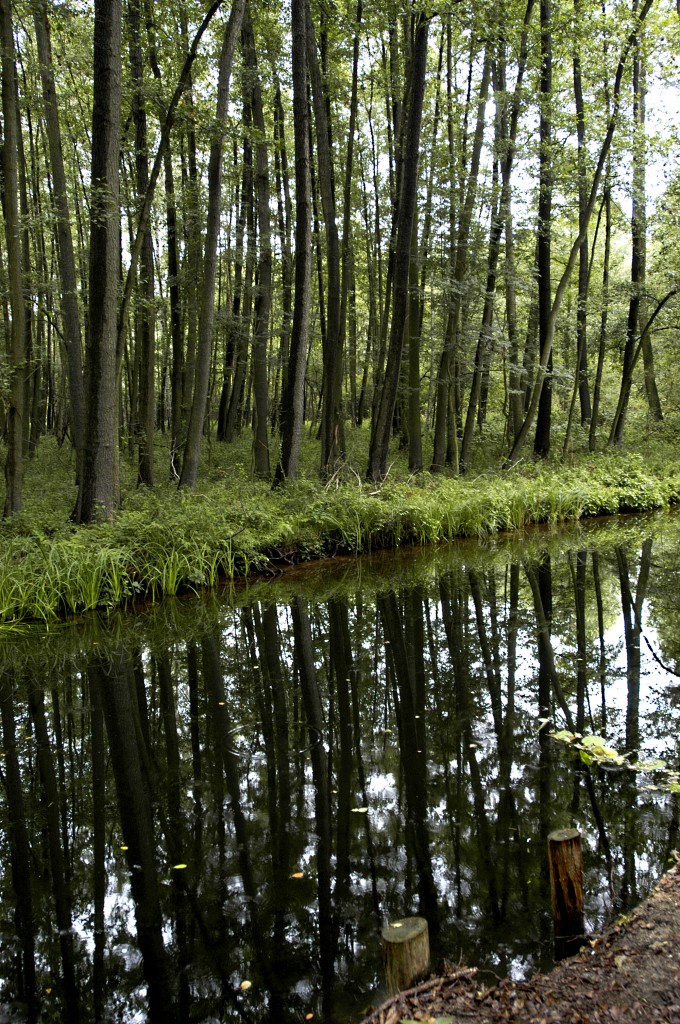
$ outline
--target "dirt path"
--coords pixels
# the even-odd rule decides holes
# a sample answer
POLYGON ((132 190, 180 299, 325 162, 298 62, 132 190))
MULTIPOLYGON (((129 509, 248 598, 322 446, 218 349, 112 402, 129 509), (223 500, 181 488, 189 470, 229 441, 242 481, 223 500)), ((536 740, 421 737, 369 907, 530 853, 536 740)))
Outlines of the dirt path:
POLYGON ((577 956, 563 962, 547 975, 537 975, 529 981, 516 983, 506 980, 489 989, 481 989, 473 969, 455 971, 448 976, 435 978, 385 1003, 364 1020, 363 1024, 397 1024, 401 1021, 436 1021, 444 1024, 617 1024, 680 1024, 680 865, 676 865, 661 880, 650 896, 629 916, 589 941, 577 956))

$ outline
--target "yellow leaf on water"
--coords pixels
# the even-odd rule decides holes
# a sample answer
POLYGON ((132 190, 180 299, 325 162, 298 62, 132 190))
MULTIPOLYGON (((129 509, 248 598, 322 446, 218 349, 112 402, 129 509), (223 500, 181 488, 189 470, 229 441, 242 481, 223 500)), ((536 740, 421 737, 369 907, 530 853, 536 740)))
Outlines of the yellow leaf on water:
POLYGON ((120 848, 121 851, 126 851, 130 848, 126 845, 121 845, 120 848))
POLYGON ((290 875, 290 878, 299 879, 304 877, 304 872, 299 871, 294 873, 290 875))
POLYGON ((186 869, 188 865, 185 863, 179 863, 174 865, 173 866, 173 870, 181 870, 186 869))
POLYGON ((252 988, 252 982, 248 980, 243 980, 240 985, 240 989, 243 991, 247 991, 251 986, 252 988))

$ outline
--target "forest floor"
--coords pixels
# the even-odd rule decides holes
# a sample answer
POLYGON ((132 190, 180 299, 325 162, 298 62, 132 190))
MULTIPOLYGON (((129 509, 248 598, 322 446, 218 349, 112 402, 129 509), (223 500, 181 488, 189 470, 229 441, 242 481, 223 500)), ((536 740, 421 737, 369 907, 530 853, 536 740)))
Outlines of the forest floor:
POLYGON ((648 898, 633 912, 590 940, 577 955, 561 962, 548 974, 539 974, 527 981, 516 982, 506 979, 492 987, 481 986, 475 970, 451 967, 449 971, 391 999, 366 1017, 362 1024, 398 1024, 402 1022, 425 1021, 440 1024, 560 1024, 680 1024, 680 867, 679 863, 663 877, 648 898))

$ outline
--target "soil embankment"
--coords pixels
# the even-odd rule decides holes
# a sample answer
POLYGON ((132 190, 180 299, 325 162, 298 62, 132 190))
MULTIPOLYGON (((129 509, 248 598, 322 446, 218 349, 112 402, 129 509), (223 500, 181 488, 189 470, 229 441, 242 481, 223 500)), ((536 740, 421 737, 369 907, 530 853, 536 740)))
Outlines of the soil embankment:
POLYGON ((505 980, 490 988, 481 987, 474 970, 453 970, 449 975, 434 978, 385 1003, 364 1020, 363 1024, 397 1024, 401 1021, 433 1021, 449 1024, 574 1024, 680 1024, 680 863, 665 875, 651 894, 634 912, 591 939, 578 955, 562 962, 549 975, 540 974, 525 982, 505 980))

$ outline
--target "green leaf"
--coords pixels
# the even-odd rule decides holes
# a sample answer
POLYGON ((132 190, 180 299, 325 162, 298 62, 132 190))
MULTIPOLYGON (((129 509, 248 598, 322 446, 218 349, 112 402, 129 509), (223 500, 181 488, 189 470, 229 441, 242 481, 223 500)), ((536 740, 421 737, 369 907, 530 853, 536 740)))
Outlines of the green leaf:
POLYGON ((550 736, 559 741, 571 744, 576 738, 576 734, 567 730, 562 730, 550 733, 550 736))

